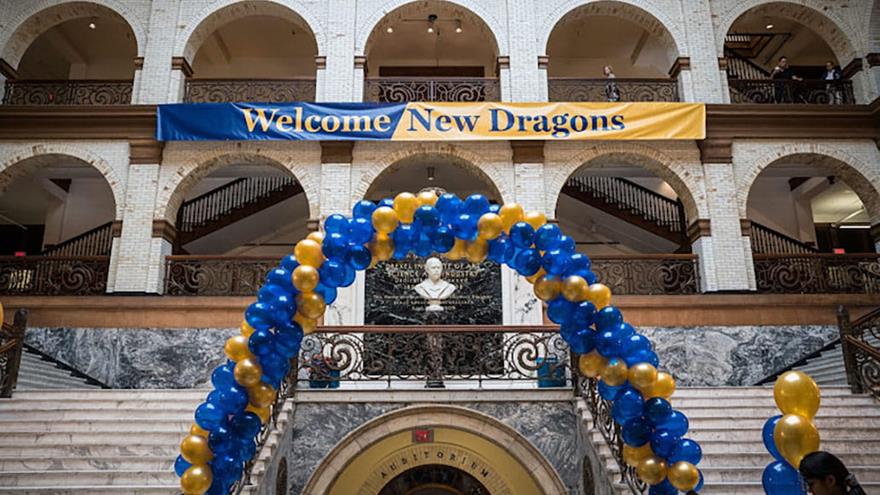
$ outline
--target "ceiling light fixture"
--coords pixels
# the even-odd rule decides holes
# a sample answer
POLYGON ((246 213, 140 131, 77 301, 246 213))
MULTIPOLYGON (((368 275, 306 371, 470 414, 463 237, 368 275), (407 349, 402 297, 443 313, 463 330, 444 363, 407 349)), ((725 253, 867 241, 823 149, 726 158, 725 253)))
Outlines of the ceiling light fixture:
POLYGON ((389 26, 386 30, 386 33, 390 34, 394 32, 393 27, 389 26))
POLYGON ((435 31, 434 25, 437 20, 437 15, 433 14, 432 14, 428 16, 428 21, 427 19, 428 24, 427 31, 429 33, 434 33, 435 31))
POLYGON ((770 23, 769 23, 764 27, 768 30, 772 30, 774 28, 774 24, 770 23))
POLYGON ((93 22, 92 22, 88 24, 89 29, 94 30, 96 29, 96 24, 93 22))
POLYGON ((456 20, 456 25, 455 32, 458 33, 462 33, 463 31, 462 24, 460 20, 456 20))
POLYGON ((434 172, 435 174, 435 168, 431 166, 432 167, 427 167, 427 180, 430 181, 434 181, 435 177, 434 172))

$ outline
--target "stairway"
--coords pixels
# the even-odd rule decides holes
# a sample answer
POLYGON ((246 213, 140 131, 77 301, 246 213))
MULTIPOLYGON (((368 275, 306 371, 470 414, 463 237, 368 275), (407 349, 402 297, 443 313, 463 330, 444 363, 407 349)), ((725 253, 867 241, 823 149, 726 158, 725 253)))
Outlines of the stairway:
POLYGON ((113 234, 113 222, 107 222, 55 245, 47 248, 38 254, 41 256, 74 257, 99 256, 109 256, 112 244, 113 234))
POLYGON ((101 384, 92 379, 85 377, 81 374, 64 367, 44 357, 26 345, 22 350, 21 360, 16 387, 16 396, 22 391, 33 390, 62 389, 98 389, 102 388, 101 384))
MULTIPOLYGON (((691 422, 688 437, 700 442, 703 450, 703 459, 699 466, 704 473, 705 485, 700 493, 707 495, 735 494, 740 495, 762 495, 761 479, 764 467, 773 460, 762 444, 762 427, 767 419, 779 413, 774 402, 772 388, 762 387, 708 387, 678 389, 673 399, 673 406, 685 413, 691 422)), ((822 386, 822 403, 816 421, 822 439, 821 448, 841 457, 865 488, 866 493, 880 493, 880 418, 880 405, 867 395, 853 395, 847 387, 822 386)), ((591 439, 603 460, 612 480, 620 481, 619 469, 600 433, 591 429, 591 439)), ((593 423, 589 413, 584 407, 581 414, 588 427, 593 423)), ((629 493, 624 485, 616 482, 615 489, 620 494, 629 493)))
MULTIPOLYGON (((799 366, 795 366, 793 369, 807 373, 821 386, 848 386, 841 343, 838 341, 834 346, 824 350, 817 355, 806 360, 804 364, 799 366)), ((867 334, 864 337, 864 341, 876 348, 880 349, 880 340, 867 334)))

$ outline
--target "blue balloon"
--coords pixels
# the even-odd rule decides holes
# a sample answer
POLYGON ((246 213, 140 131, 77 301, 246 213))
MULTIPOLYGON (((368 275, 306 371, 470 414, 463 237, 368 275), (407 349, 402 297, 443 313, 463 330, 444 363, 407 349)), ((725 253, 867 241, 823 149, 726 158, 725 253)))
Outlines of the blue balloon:
POLYGON ((352 213, 354 218, 363 218, 369 220, 371 220, 373 213, 378 206, 371 201, 367 200, 363 200, 356 202, 352 209, 352 213))
POLYGON ((644 401, 641 393, 630 387, 628 387, 620 393, 615 400, 612 409, 612 416, 620 425, 625 424, 628 420, 641 416, 644 409, 644 401))
POLYGON ((294 357, 298 354, 304 334, 303 330, 299 324, 295 322, 290 322, 276 328, 276 344, 279 352, 289 359, 294 357))
POLYGON ((774 438, 774 430, 777 423, 782 417, 782 415, 777 415, 768 419, 765 423, 762 430, 762 438, 765 447, 774 459, 785 462, 784 457, 779 452, 776 446, 774 438))
POLYGON ((577 354, 587 354, 595 348, 595 345, 593 340, 594 332, 588 328, 582 328, 573 335, 572 340, 568 341, 571 350, 577 354))
POLYGON ((253 332, 248 339, 248 345, 251 352, 257 356, 261 356, 273 351, 275 348, 275 336, 270 330, 264 329, 258 329, 253 332))
POLYGON ((561 325, 567 322, 572 318, 575 307, 575 304, 561 297, 557 297, 557 298, 549 302, 547 308, 547 316, 553 322, 561 325))
POLYGON ((654 425, 661 423, 672 413, 672 406, 666 399, 659 397, 655 397, 646 401, 645 406, 645 417, 654 425))
POLYGON ((208 490, 204 495, 228 495, 229 489, 232 484, 227 484, 224 480, 220 478, 215 475, 213 478, 212 483, 208 490))
POLYGON ((220 426, 209 433, 208 443, 211 450, 215 456, 225 454, 233 451, 236 447, 236 435, 231 429, 225 426, 220 426))
POLYGON ((266 283, 278 286, 288 294, 298 292, 293 285, 291 275, 293 270, 282 267, 278 267, 268 272, 266 278, 266 283))
POLYGON ((395 254, 399 252, 403 253, 404 258, 414 246, 416 238, 416 231, 411 224, 400 224, 392 234, 395 250, 395 254))
POLYGON ((557 249, 552 249, 548 251, 545 251, 542 257, 542 264, 544 269, 548 274, 555 275, 562 275, 565 271, 569 262, 569 256, 565 253, 557 249))
MULTIPOLYGON (((211 462, 212 473, 214 480, 222 483, 228 480, 236 471, 236 466, 240 464, 237 458, 238 453, 234 452, 216 456, 211 462)), ((239 447, 236 445, 235 450, 239 447)))
POLYGON ((437 228, 431 236, 432 246, 434 251, 441 254, 449 252, 453 247, 455 243, 455 236, 453 232, 449 227, 443 226, 437 228))
POLYGON ((290 365, 287 359, 277 353, 273 352, 261 357, 260 362, 263 370, 263 374, 273 382, 283 379, 289 370, 290 369, 290 365))
POLYGON ((279 265, 282 269, 286 270, 290 273, 292 273, 294 269, 300 265, 296 258, 292 253, 283 257, 279 265))
POLYGON ((589 271, 592 265, 590 259, 586 255, 579 253, 570 254, 568 269, 565 275, 568 276, 575 274, 582 271, 589 271))
POLYGON ((473 194, 464 200, 463 209, 464 212, 478 218, 485 213, 489 212, 490 205, 488 199, 484 196, 480 194, 473 194))
POLYGON ((330 233, 325 236, 323 243, 322 252, 326 258, 340 261, 344 263, 347 262, 349 241, 347 236, 340 233, 330 233))
POLYGON ((704 485, 704 479, 702 471, 699 471, 699 480, 693 491, 699 493, 702 489, 704 485))
POLYGON ((249 411, 244 412, 235 416, 232 421, 232 427, 239 437, 246 438, 253 438, 261 431, 262 425, 260 417, 254 413, 249 411))
POLYGON ((534 240, 535 232, 534 228, 529 224, 525 222, 516 222, 510 229, 510 238, 516 248, 523 249, 530 248, 534 240))
POLYGON ((622 427, 622 437, 625 444, 635 447, 639 447, 644 445, 650 441, 652 431, 652 427, 648 421, 640 416, 629 419, 622 427))
POLYGON ((478 233, 477 222, 479 217, 465 213, 461 213, 458 217, 453 225, 454 229, 455 237, 462 240, 471 241, 476 239, 478 233))
POLYGON ((628 366, 630 362, 636 364, 644 362, 650 364, 656 368, 659 367, 659 358, 655 352, 651 351, 641 351, 636 354, 625 358, 628 366))
MULTIPOLYGON (((350 254, 348 262, 349 266, 358 271, 368 268, 372 260, 372 255, 368 248, 362 245, 351 245, 349 249, 349 254, 350 254)), ((325 261, 324 265, 326 265, 325 261)))
POLYGON ((273 315, 274 309, 271 305, 263 302, 257 302, 250 305, 245 312, 245 319, 250 326, 255 329, 267 329, 272 328, 274 321, 273 315))
POLYGON ((234 385, 236 383, 234 377, 234 363, 225 363, 220 365, 212 372, 211 381, 213 386, 218 389, 234 385))
POLYGON ((665 459, 669 457, 679 442, 680 438, 665 430, 656 430, 652 436, 651 441, 651 448, 655 454, 665 459))
POLYGON ((643 335, 634 333, 625 339, 622 339, 622 351, 625 357, 651 351, 652 349, 652 345, 649 339, 643 335))
POLYGON ((381 200, 378 202, 377 207, 386 207, 393 208, 394 204, 394 199, 392 198, 385 198, 381 200))
POLYGON ((764 471, 762 477, 762 483, 764 490, 767 495, 804 495, 800 476, 797 470, 787 463, 782 461, 774 461, 767 466, 764 471))
POLYGON ((288 293, 281 287, 275 284, 266 283, 258 290, 257 299, 260 302, 266 303, 273 306, 278 297, 284 295, 288 295, 288 293))
POLYGON ((254 439, 247 439, 239 444, 240 448, 239 453, 239 457, 241 460, 246 462, 253 458, 256 452, 256 445, 254 439))
POLYGON ((348 220, 346 217, 340 214, 333 214, 328 216, 324 223, 324 229, 327 234, 338 233, 347 236, 350 228, 348 220))
POLYGON ((363 218, 355 218, 350 223, 350 227, 349 242, 354 244, 361 245, 369 242, 372 238, 374 234, 374 230, 372 225, 371 220, 363 218))
POLYGON ((511 243, 507 237, 503 234, 489 242, 488 253, 488 259, 497 263, 502 263, 506 262, 508 248, 511 243))
POLYGON ((611 386, 607 385, 604 381, 600 380, 597 387, 600 396, 606 400, 613 401, 617 398, 618 394, 623 390, 624 386, 611 386))
POLYGON ((337 295, 337 289, 332 287, 328 287, 322 284, 320 284, 316 287, 315 292, 321 296, 327 306, 336 301, 337 295))
POLYGON ((624 341, 629 339, 631 337, 636 334, 634 327, 628 323, 625 322, 617 326, 617 332, 621 341, 621 347, 624 341))
POLYGON ((422 232, 416 241, 413 249, 416 255, 420 257, 426 257, 430 255, 433 251, 433 247, 431 239, 427 233, 422 232))
POLYGON ((676 437, 682 437, 687 431, 689 426, 689 422, 684 414, 674 409, 664 420, 659 423, 655 424, 657 430, 667 431, 676 437))
POLYGON ((683 461, 696 465, 702 460, 702 450, 700 446, 696 441, 686 438, 681 438, 678 442, 667 459, 670 464, 683 461))
POLYGON ((439 197, 435 205, 440 215, 441 222, 448 225, 454 223, 461 212, 462 202, 455 194, 449 193, 445 193, 439 197))
POLYGON ((620 336, 618 331, 609 329, 610 330, 598 331, 595 339, 597 351, 603 356, 607 358, 610 358, 619 356, 621 343, 620 336))
POLYGON ((245 409, 248 403, 248 395, 246 389, 237 384, 217 390, 220 392, 220 398, 224 412, 235 413, 245 409))
POLYGON ((192 466, 189 462, 184 459, 180 454, 176 459, 174 465, 174 470, 178 477, 183 476, 184 472, 192 466))
POLYGON ((574 239, 566 235, 561 235, 558 243, 556 247, 567 254, 571 255, 575 252, 576 248, 576 243, 574 239))
POLYGON ((589 301, 582 301, 576 305, 572 318, 572 322, 582 328, 591 327, 596 317, 596 307, 589 301))
POLYGON ((586 280, 588 284, 592 285, 598 282, 598 277, 591 271, 582 271, 578 272, 578 276, 579 275, 586 280))
POLYGON ((514 267, 519 274, 525 276, 531 276, 538 272, 541 266, 541 257, 537 250, 533 249, 525 249, 517 253, 514 259, 514 267))
POLYGON ((597 329, 602 330, 614 328, 623 323, 623 318, 621 312, 615 306, 606 306, 597 312, 595 319, 597 329))
POLYGON ((648 493, 648 495, 677 495, 679 492, 671 483, 668 479, 664 479, 661 483, 654 485, 650 486, 648 493))
POLYGON ((346 266, 345 276, 341 285, 341 287, 347 287, 351 286, 354 282, 356 278, 356 271, 350 266, 346 266))
POLYGON ((419 228, 427 232, 433 232, 436 228, 440 226, 440 214, 435 207, 428 205, 423 205, 418 208, 414 214, 415 222, 418 224, 419 228))
POLYGON ((334 288, 340 286, 345 276, 345 263, 336 259, 329 259, 324 261, 318 271, 320 284, 325 286, 334 288))
POLYGON ((561 323, 559 329, 560 335, 567 343, 574 340, 576 333, 582 329, 578 326, 571 320, 567 322, 562 324, 561 323))
MULTIPOLYGON (((546 223, 536 230, 534 238, 535 247, 541 251, 548 251, 556 248, 559 243, 561 235, 560 229, 557 225, 550 223, 546 223)), ((570 253, 565 253, 569 256, 570 256, 570 253)))

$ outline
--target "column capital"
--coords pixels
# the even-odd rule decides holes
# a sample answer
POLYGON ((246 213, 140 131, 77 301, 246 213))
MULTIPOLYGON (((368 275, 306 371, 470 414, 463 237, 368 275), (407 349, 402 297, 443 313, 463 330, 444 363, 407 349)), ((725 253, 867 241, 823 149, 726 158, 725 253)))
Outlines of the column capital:
POLYGON ((687 235, 688 241, 692 244, 702 237, 711 237, 711 219, 696 219, 687 227, 687 235))
POLYGON ((863 59, 858 57, 857 57, 852 60, 845 66, 841 70, 842 77, 845 79, 849 79, 859 72, 863 70, 863 59))
POLYGON ((130 150, 129 155, 130 164, 162 164, 163 151, 165 143, 154 139, 133 139, 129 141, 130 150))
POLYGON ((326 65, 327 57, 322 55, 317 55, 319 56, 315 56, 315 60, 316 70, 322 70, 326 69, 326 65))
POLYGON ((542 140, 537 140, 533 141, 509 141, 513 152, 512 160, 514 164, 521 163, 544 163, 544 146, 545 142, 542 140))
POLYGON ((750 219, 745 218, 741 218, 740 221, 741 235, 747 237, 751 236, 752 227, 752 223, 750 219))
POLYGON ((732 139, 707 138, 696 142, 700 151, 701 162, 704 164, 711 163, 732 163, 732 139))
POLYGON ((143 69, 144 63, 144 57, 135 57, 133 60, 134 68, 136 71, 141 70, 143 69))
POLYGON ((497 63, 498 69, 509 69, 510 67, 510 57, 508 56, 498 56, 496 61, 497 63))
POLYGON ((542 70, 546 70, 548 68, 549 62, 549 56, 545 55, 540 55, 537 59, 538 68, 542 70))
POLYGON ((690 57, 678 57, 673 63, 671 67, 668 72, 670 78, 675 79, 677 78, 681 71, 690 70, 691 66, 690 57))
POLYGON ((865 56, 865 59, 869 67, 869 68, 874 67, 880 66, 880 53, 873 52, 869 53, 865 56))
POLYGON ((171 64, 173 70, 178 70, 182 72, 185 77, 190 78, 193 74, 193 70, 190 64, 185 57, 172 57, 171 64))
POLYGON ((177 236, 177 231, 176 227, 166 220, 153 220, 152 225, 152 238, 160 238, 165 240, 174 246, 177 236))
POLYGON ((321 163, 351 163, 353 159, 353 153, 354 141, 321 141, 321 163))

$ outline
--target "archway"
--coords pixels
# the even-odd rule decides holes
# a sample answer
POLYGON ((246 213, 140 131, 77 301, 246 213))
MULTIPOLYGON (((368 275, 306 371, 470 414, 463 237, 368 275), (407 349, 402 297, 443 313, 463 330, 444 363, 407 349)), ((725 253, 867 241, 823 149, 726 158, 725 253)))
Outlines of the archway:
POLYGON ((458 195, 463 198, 475 194, 485 195, 493 203, 502 203, 502 197, 496 185, 486 173, 462 158, 435 153, 427 153, 412 156, 402 159, 385 168, 371 182, 364 197, 372 201, 378 201, 385 197, 393 197, 401 191, 417 191, 427 188, 435 188, 458 195))

